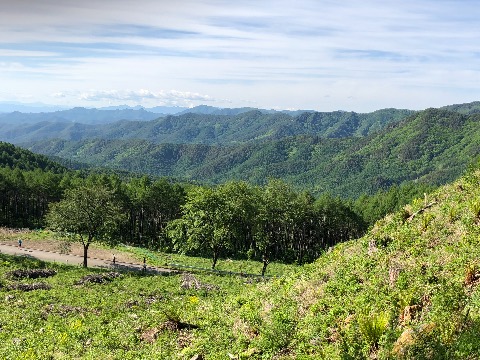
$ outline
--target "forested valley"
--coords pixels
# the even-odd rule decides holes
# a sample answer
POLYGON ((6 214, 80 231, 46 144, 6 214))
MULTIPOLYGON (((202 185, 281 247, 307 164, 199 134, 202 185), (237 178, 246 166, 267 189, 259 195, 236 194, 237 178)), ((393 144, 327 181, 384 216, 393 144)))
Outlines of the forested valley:
MULTIPOLYGON (((246 109, 227 115, 186 113, 142 122, 127 121, 100 125, 63 124, 43 123, 19 126, 7 136, 32 136, 32 126, 42 131, 69 127, 87 140, 45 140, 29 144, 32 150, 52 155, 50 159, 7 143, 0 145, 0 179, 1 193, 0 226, 40 228, 48 226, 45 216, 52 204, 61 201, 71 189, 103 188, 118 204, 117 210, 126 216, 117 219, 108 237, 118 242, 152 249, 211 257, 213 268, 219 257, 262 260, 266 264, 271 260, 301 264, 312 261, 334 244, 359 237, 377 220, 460 175, 479 153, 478 103, 471 103, 417 112, 387 109, 368 114, 358 114, 345 112, 285 114, 246 109), (92 138, 95 131, 105 139, 92 138), (180 143, 165 143, 170 138, 180 143)), ((79 116, 86 111, 76 109, 73 114, 79 116)), ((97 111, 93 113, 99 119, 106 116, 97 111)))
POLYGON ((166 177, 203 184, 220 184, 233 180, 264 186, 269 178, 282 179, 300 191, 307 190, 317 197, 327 193, 344 198, 356 199, 365 193, 371 195, 401 183, 415 182, 437 186, 455 180, 480 153, 479 141, 480 137, 479 114, 470 108, 471 114, 463 114, 457 106, 455 111, 447 109, 429 109, 411 114, 384 110, 381 117, 361 117, 355 114, 338 112, 334 114, 306 113, 293 118, 283 114, 265 115, 259 112, 247 112, 234 117, 191 114, 160 119, 152 122, 123 122, 112 126, 114 133, 95 132, 91 134, 80 124, 68 125, 79 129, 69 135, 68 131, 56 139, 45 139, 41 133, 55 134, 53 124, 44 125, 37 131, 23 131, 23 139, 35 137, 36 141, 20 142, 16 144, 34 152, 62 158, 62 164, 84 168, 88 166, 107 167, 116 171, 126 171, 157 177, 166 177), (370 129, 365 134, 360 129, 370 129))
POLYGON ((306 191, 299 191, 282 180, 272 179, 262 186, 252 185, 243 181, 232 181, 216 186, 210 186, 173 182, 163 178, 156 179, 147 177, 85 170, 79 171, 70 170, 44 157, 6 143, 0 143, 0 189, 1 195, 0 226, 15 227, 41 228, 46 226, 45 217, 51 205, 63 199, 65 193, 74 189, 104 189, 118 205, 118 211, 125 215, 111 227, 110 238, 116 242, 170 252, 176 252, 211 257, 213 268, 219 257, 262 260, 266 263, 272 260, 301 264, 315 260, 319 255, 333 245, 362 235, 373 222, 386 214, 395 210, 414 197, 420 196, 431 187, 412 183, 393 187, 374 196, 363 196, 356 201, 324 194, 317 197, 306 191))

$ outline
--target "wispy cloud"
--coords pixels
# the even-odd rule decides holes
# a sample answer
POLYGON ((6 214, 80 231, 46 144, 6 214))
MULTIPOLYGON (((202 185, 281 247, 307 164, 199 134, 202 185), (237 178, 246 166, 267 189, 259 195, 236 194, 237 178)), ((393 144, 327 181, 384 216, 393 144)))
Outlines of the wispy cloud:
MULTIPOLYGON (((209 96, 191 92, 185 92, 174 90, 162 90, 156 92, 144 89, 138 90, 92 90, 79 94, 79 99, 94 102, 107 100, 108 101, 125 101, 130 102, 143 103, 147 100, 156 100, 160 105, 183 106, 191 106, 196 102, 211 102, 216 100, 209 96)), ((64 97, 65 93, 61 93, 62 97, 64 97)))
POLYGON ((357 1, 301 0, 294 3, 288 0, 240 1, 212 0, 184 0, 180 3, 151 0, 140 0, 134 4, 127 0, 84 1, 18 0, 4 3, 0 14, 0 83, 14 93, 29 93, 40 101, 53 93, 66 94, 58 100, 73 102, 98 103, 122 101, 155 103, 165 101, 194 104, 208 102, 219 105, 243 105, 250 100, 264 107, 335 109, 370 110, 389 106, 419 108, 477 100, 480 92, 470 84, 480 82, 478 63, 480 29, 478 23, 480 8, 474 0, 407 0, 399 2, 374 0, 357 1), (188 89, 177 93, 160 89, 188 89), (126 89, 152 89, 147 91, 126 89))

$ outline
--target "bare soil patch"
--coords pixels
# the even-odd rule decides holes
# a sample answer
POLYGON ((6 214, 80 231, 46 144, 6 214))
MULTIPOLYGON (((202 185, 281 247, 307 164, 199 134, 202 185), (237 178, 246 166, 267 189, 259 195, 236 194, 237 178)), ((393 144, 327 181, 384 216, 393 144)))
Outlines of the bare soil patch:
MULTIPOLYGON (((14 246, 18 246, 18 240, 22 239, 22 247, 27 248, 58 253, 75 255, 83 257, 83 247, 81 243, 73 242, 67 242, 51 238, 52 239, 36 239, 32 231, 27 229, 19 229, 1 228, 0 226, 0 243, 14 246)), ((116 261, 119 262, 135 263, 139 261, 132 255, 113 249, 105 249, 95 244, 91 244, 88 250, 88 257, 106 260, 113 260, 114 255, 116 261)))

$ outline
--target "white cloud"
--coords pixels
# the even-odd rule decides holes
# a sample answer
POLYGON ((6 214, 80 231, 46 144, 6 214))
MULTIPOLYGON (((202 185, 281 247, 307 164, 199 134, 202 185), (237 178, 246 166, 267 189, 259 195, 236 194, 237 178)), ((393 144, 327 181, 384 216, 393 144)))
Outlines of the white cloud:
POLYGON ((478 19, 480 8, 474 1, 418 0, 393 1, 369 0, 362 1, 300 0, 294 3, 288 0, 240 1, 212 0, 184 0, 177 2, 150 0, 115 0, 53 1, 18 0, 4 1, 0 15, 0 82, 2 86, 20 92, 25 89, 44 97, 50 94, 64 92, 66 96, 57 98, 96 103, 120 101, 159 102, 186 104, 206 102, 230 106, 242 106, 254 102, 260 107, 310 108, 358 110, 371 110, 382 107, 406 107, 425 108, 439 102, 447 103, 472 101, 480 98, 480 90, 471 85, 480 82, 478 63, 480 51, 478 19), (184 89, 189 91, 124 90, 129 89, 156 89, 159 85, 165 89, 184 89), (419 97, 418 88, 432 95, 419 97), (108 88, 120 90, 87 90, 108 88), (328 104, 323 97, 330 94, 328 104))
POLYGON ((0 49, 0 57, 46 57, 53 56, 56 54, 55 53, 43 51, 34 51, 22 50, 18 50, 0 49))
POLYGON ((154 99, 156 104, 165 105, 186 106, 190 106, 195 103, 200 102, 213 102, 216 100, 207 95, 203 95, 198 93, 177 91, 178 90, 162 90, 155 92, 149 90, 142 89, 138 90, 91 90, 80 94, 78 99, 88 101, 123 101, 137 103, 143 103, 154 99))

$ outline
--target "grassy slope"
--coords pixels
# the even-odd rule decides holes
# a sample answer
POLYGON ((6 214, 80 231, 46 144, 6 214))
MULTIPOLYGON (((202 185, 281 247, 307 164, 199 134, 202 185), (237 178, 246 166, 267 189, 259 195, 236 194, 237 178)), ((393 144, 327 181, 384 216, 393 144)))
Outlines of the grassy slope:
POLYGON ((271 284, 272 289, 257 291, 265 293, 254 296, 260 299, 269 299, 275 294, 271 301, 264 301, 263 309, 271 309, 265 320, 283 311, 284 303, 292 302, 286 318, 295 324, 291 340, 282 345, 293 354, 284 358, 297 358, 300 354, 330 358, 434 358, 464 359, 480 357, 480 345, 476 339, 480 326, 480 294, 477 288, 480 265, 480 250, 478 246, 480 231, 480 172, 441 189, 427 197, 427 204, 434 203, 431 207, 420 213, 410 221, 405 219, 425 207, 425 199, 418 200, 402 212, 390 216, 379 222, 364 238, 337 246, 299 276, 280 280, 278 285, 271 284))
POLYGON ((28 292, 7 289, 13 281, 4 276, 6 271, 20 267, 37 267, 42 265, 0 256, 0 279, 5 286, 0 290, 4 306, 0 310, 0 355, 7 358, 50 358, 171 359, 189 359, 198 354, 205 359, 243 359, 296 359, 423 358, 474 359, 480 357, 480 344, 477 336, 480 329, 480 293, 477 287, 480 277, 480 250, 478 243, 480 232, 480 172, 476 172, 413 203, 400 212, 381 220, 364 238, 336 246, 314 263, 287 276, 264 283, 253 283, 242 278, 195 274, 200 282, 218 286, 217 290, 189 290, 181 288, 182 276, 150 277, 127 275, 106 285, 73 285, 86 270, 56 266, 59 274, 46 280, 53 289, 28 292), (197 327, 176 329, 172 324, 191 324, 197 327))

